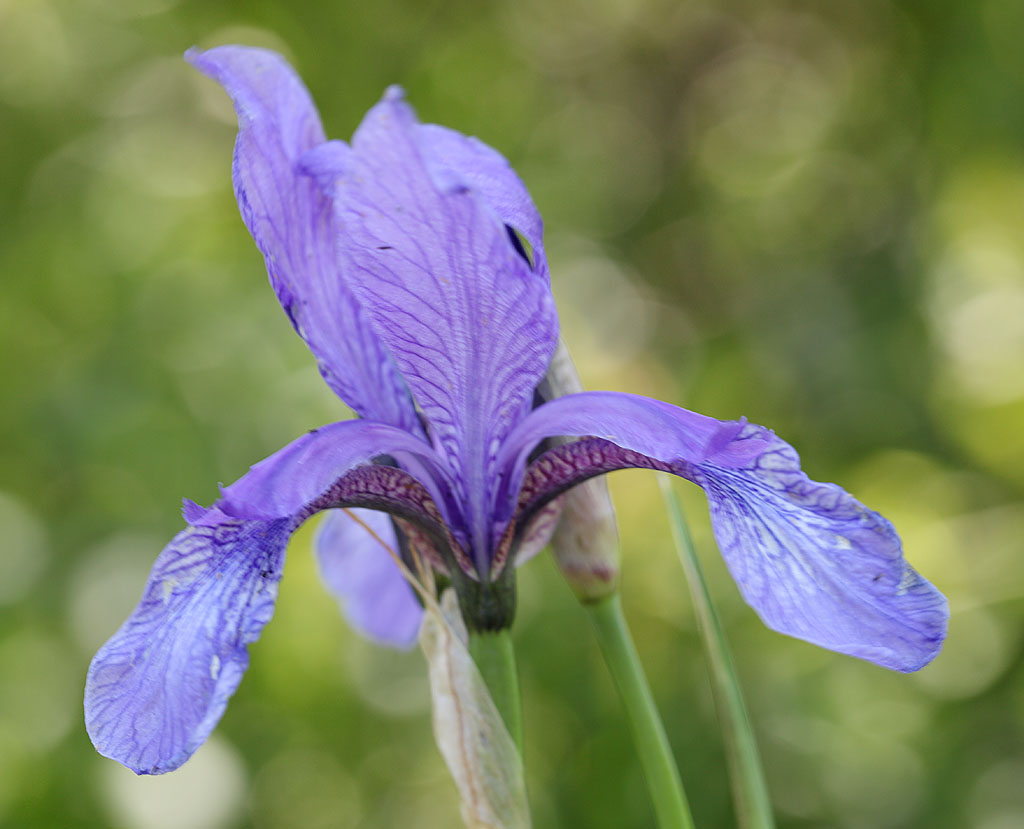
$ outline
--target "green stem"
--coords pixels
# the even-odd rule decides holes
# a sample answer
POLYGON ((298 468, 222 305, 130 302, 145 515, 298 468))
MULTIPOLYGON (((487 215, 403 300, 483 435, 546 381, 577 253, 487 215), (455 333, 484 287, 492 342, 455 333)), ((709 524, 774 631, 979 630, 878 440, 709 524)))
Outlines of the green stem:
POLYGON ((520 694, 513 645, 508 629, 496 631, 470 632, 469 649, 497 708, 518 750, 522 755, 522 723, 520 694))
POLYGON ((689 585, 710 666, 714 698, 721 722, 726 752, 728 759, 738 826, 748 829, 772 829, 774 825, 771 806, 752 726, 747 712, 735 667, 721 623, 712 603, 710 592, 678 498, 667 476, 660 476, 663 494, 668 508, 669 518, 679 557, 689 585))
POLYGON ((659 827, 663 829, 693 829, 693 821, 670 747, 623 613, 620 599, 617 593, 585 605, 595 626, 601 649, 625 707, 636 747, 648 785, 659 827))

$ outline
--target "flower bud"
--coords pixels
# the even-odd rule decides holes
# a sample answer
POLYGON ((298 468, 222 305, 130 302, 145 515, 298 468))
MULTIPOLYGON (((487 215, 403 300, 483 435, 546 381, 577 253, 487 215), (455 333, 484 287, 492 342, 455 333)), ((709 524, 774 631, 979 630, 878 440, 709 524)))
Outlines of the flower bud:
POLYGON ((578 599, 583 602, 597 601, 617 591, 619 576, 619 546, 616 517, 604 477, 589 480, 569 491, 565 497, 561 518, 552 540, 552 546, 556 562, 578 599))

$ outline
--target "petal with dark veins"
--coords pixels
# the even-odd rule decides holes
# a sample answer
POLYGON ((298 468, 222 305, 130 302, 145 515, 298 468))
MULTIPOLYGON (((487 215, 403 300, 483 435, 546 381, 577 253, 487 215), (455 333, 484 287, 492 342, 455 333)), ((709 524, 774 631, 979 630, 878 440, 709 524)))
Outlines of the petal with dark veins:
POLYGON ((524 521, 560 493, 597 474, 628 467, 659 469, 685 477, 703 487, 707 495, 715 534, 724 557, 746 601, 775 630, 899 671, 916 671, 937 655, 946 632, 949 608, 944 597, 905 561, 899 538, 887 519, 868 509, 836 485, 811 481, 802 471, 796 451, 768 429, 741 421, 721 422, 656 401, 606 392, 590 392, 559 398, 536 409, 511 436, 503 456, 510 481, 515 482, 522 459, 543 436, 574 434, 596 435, 550 449, 527 467, 518 492, 517 520, 524 521))
POLYGON ((791 446, 761 427, 748 424, 742 436, 768 441, 767 449, 741 467, 723 467, 711 462, 698 464, 685 475, 704 488, 709 501, 712 524, 721 552, 746 601, 772 629, 899 671, 919 670, 936 656, 946 635, 949 613, 947 599, 905 561, 899 537, 890 523, 834 484, 813 482, 801 470, 797 453, 791 446))
POLYGON ((611 470, 637 466, 670 470, 671 466, 682 462, 699 463, 714 455, 722 464, 740 463, 765 448, 762 439, 737 437, 744 427, 744 421, 721 421, 653 399, 624 393, 594 391, 567 395, 547 402, 532 411, 509 436, 501 450, 497 466, 503 474, 503 486, 497 493, 495 511, 498 522, 509 519, 518 500, 520 508, 527 506, 524 495, 520 495, 521 485, 540 492, 539 506, 580 481, 611 470), (547 437, 590 436, 603 440, 582 445, 571 444, 548 451, 534 462, 525 482, 523 477, 527 458, 540 441, 547 437), (561 461, 562 455, 575 457, 561 461))
POLYGON ((273 613, 286 545, 295 524, 290 519, 270 521, 231 521, 215 526, 189 527, 178 534, 157 558, 138 606, 112 638, 98 651, 89 668, 84 696, 87 730, 98 751, 141 774, 160 774, 178 768, 202 744, 218 722, 249 664, 247 645, 256 640, 273 613))
MULTIPOLYGON (((390 456, 397 452, 411 452, 424 460, 424 470, 437 469, 436 456, 425 442, 406 432, 383 424, 360 420, 338 422, 312 431, 256 464, 236 482, 222 489, 222 497, 210 509, 216 521, 218 514, 240 519, 259 520, 297 516, 307 517, 317 510, 334 506, 371 506, 367 503, 343 500, 344 495, 330 496, 332 489, 342 489, 341 483, 349 473, 359 472, 365 477, 376 473, 359 471, 376 458, 390 456)), ((396 507, 409 508, 412 518, 421 512, 425 501, 431 501, 424 484, 403 473, 411 483, 404 490, 391 485, 391 478, 374 492, 369 484, 354 493, 377 498, 382 502, 373 508, 385 509, 387 499, 396 499, 396 507), (418 494, 412 499, 406 497, 416 485, 418 494)), ((205 523, 202 508, 188 507, 187 517, 194 523, 205 523)), ((395 475, 402 471, 381 465, 370 469, 391 470, 395 475)), ((379 477, 392 473, 380 472, 379 477)), ((436 518, 436 513, 425 517, 436 518)))

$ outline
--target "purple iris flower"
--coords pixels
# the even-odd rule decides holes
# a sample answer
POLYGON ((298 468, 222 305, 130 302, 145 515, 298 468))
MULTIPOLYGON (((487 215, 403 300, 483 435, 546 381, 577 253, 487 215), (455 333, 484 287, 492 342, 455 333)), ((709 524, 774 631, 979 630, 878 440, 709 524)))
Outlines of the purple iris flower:
POLYGON ((769 430, 743 421, 720 421, 649 398, 613 392, 583 392, 540 403, 536 394, 558 341, 558 321, 550 289, 539 214, 520 180, 500 154, 479 141, 438 126, 420 124, 396 87, 368 112, 350 144, 326 140, 309 93, 284 59, 269 51, 229 46, 187 53, 187 60, 226 89, 240 119, 232 175, 242 217, 266 260, 270 281, 287 315, 316 358, 325 381, 360 417, 314 429, 251 468, 208 509, 186 501, 186 526, 158 556, 137 609, 96 655, 89 669, 85 696, 86 724, 97 750, 140 773, 164 773, 182 764, 214 729, 248 664, 248 646, 271 618, 289 536, 312 514, 332 511, 316 540, 325 582, 342 598, 352 621, 378 640, 405 644, 414 638, 421 610, 396 566, 365 529, 339 508, 354 508, 383 539, 406 554, 414 548, 455 585, 467 625, 478 631, 511 625, 514 609, 514 562, 542 540, 557 497, 591 476, 633 466, 680 474, 705 489, 718 544, 745 599, 772 629, 897 670, 915 671, 935 656, 944 637, 949 612, 944 597, 905 561, 893 526, 835 485, 815 483, 802 473, 796 452, 769 430))

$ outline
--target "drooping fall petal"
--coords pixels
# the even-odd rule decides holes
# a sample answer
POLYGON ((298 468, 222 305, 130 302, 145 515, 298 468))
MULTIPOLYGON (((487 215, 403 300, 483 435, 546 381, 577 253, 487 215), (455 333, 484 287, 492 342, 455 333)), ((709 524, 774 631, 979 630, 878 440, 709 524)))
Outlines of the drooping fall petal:
MULTIPOLYGON (((401 470, 388 466, 366 467, 372 460, 405 451, 419 455, 429 464, 434 452, 424 441, 402 430, 369 421, 355 420, 336 423, 309 432, 256 464, 236 482, 222 489, 222 496, 212 508, 230 517, 253 520, 264 520, 301 515, 305 517, 320 509, 332 506, 364 506, 383 509, 393 506, 396 511, 416 517, 419 513, 436 521, 438 514, 425 512, 431 495, 423 485, 401 470), (358 477, 367 484, 358 491, 344 484, 349 477, 358 477), (333 489, 339 490, 334 503, 323 499, 333 489)), ((205 520, 195 512, 188 517, 195 524, 205 520)))
POLYGON ((712 522, 718 544, 742 595, 770 628, 899 671, 916 671, 936 656, 945 637, 950 611, 945 597, 905 561, 899 536, 887 519, 863 506, 837 485, 812 481, 800 470, 799 457, 792 447, 761 427, 747 425, 745 434, 768 442, 768 448, 742 466, 727 468, 711 462, 699 464, 686 476, 704 488, 709 501, 712 522))
POLYGON ((543 433, 595 435, 550 449, 527 467, 518 498, 519 515, 528 515, 567 488, 597 474, 628 467, 653 468, 683 476, 703 487, 708 497, 715 534, 726 561, 745 599, 772 629, 896 670, 915 671, 935 657, 945 636, 949 608, 944 597, 905 561, 899 539, 890 523, 835 485, 813 482, 801 471, 797 452, 766 428, 738 421, 721 422, 653 400, 604 392, 590 392, 557 399, 535 410, 510 437, 505 456, 511 465, 510 480, 515 481, 516 462, 543 433))
POLYGON ((229 521, 213 526, 189 527, 179 533, 156 559, 139 605, 112 638, 97 652, 89 668, 85 694, 86 727, 98 751, 141 774, 159 774, 173 770, 187 760, 215 727, 249 664, 247 645, 256 640, 272 615, 284 559, 284 550, 295 524, 291 520, 229 521))

